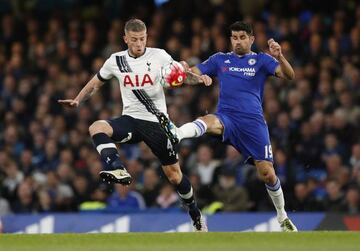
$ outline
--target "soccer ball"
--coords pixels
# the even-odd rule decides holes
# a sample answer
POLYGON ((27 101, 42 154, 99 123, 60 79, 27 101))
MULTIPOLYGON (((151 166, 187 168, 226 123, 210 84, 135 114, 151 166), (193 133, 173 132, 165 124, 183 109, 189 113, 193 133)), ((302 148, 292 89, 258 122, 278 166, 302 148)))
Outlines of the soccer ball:
POLYGON ((179 62, 173 61, 171 63, 161 67, 159 74, 159 81, 162 86, 166 88, 173 88, 181 86, 183 84, 186 77, 186 73, 184 68, 179 62))

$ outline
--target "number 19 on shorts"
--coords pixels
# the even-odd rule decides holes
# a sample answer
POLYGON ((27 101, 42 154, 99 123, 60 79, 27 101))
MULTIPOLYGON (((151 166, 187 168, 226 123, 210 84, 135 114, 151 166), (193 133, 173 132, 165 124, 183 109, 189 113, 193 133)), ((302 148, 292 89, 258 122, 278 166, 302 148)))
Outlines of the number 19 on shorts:
POLYGON ((271 145, 265 145, 265 159, 271 158, 269 159, 273 158, 272 148, 271 145))

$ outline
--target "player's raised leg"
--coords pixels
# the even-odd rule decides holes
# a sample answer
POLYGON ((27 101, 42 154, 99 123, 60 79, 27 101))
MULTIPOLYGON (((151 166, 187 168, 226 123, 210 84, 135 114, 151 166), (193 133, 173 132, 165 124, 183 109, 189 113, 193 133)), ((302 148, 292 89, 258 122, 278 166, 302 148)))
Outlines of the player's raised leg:
POLYGON ((105 181, 119 183, 125 185, 129 185, 133 179, 131 177, 120 160, 118 152, 115 143, 111 138, 113 134, 113 129, 107 121, 103 120, 98 120, 93 123, 89 128, 89 132, 92 138, 94 144, 102 159, 106 164, 105 169, 99 173, 100 175, 105 181))
POLYGON ((206 133, 214 134, 217 135, 221 135, 223 132, 223 126, 220 121, 215 115, 211 114, 204 116, 198 118, 194 121, 185 124, 178 128, 172 123, 170 124, 172 124, 170 132, 177 138, 178 138, 179 143, 182 139, 186 138, 190 138, 199 137, 206 133))
POLYGON ((198 232, 207 232, 207 226, 204 218, 201 213, 199 208, 197 206, 194 196, 193 189, 189 180, 186 176, 182 174, 180 167, 178 161, 176 164, 163 166, 163 170, 171 184, 173 184, 183 203, 185 204, 189 211, 189 214, 193 222, 194 230, 198 232))
POLYGON ((277 212, 277 219, 280 225, 282 230, 286 232, 296 232, 297 230, 296 226, 292 223, 290 219, 289 219, 285 210, 285 202, 284 197, 279 178, 276 175, 274 170, 273 165, 270 161, 254 161, 257 169, 258 175, 261 180, 265 182, 266 189, 274 205, 277 212))

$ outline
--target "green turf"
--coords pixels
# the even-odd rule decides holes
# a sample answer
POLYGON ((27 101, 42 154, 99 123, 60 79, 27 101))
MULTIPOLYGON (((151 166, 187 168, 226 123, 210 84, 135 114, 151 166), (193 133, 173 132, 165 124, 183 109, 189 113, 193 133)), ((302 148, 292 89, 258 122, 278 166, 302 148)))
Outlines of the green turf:
POLYGON ((158 251, 216 251, 234 250, 249 251, 253 250, 260 251, 288 251, 293 250, 306 251, 310 250, 319 251, 341 251, 360 250, 360 232, 313 232, 291 233, 211 233, 137 233, 115 234, 59 234, 25 235, 6 234, 0 235, 0 251, 28 250, 41 251, 66 251, 70 250, 83 251, 101 250, 102 251, 120 250, 135 251, 145 250, 158 251))

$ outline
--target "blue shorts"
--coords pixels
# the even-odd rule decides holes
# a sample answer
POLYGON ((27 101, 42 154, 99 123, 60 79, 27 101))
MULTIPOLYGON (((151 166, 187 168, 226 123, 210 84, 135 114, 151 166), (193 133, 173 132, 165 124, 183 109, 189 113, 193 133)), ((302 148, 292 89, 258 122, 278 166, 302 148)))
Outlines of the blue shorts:
POLYGON ((263 117, 257 117, 247 116, 229 113, 219 112, 214 114, 219 118, 224 127, 223 138, 223 142, 231 145, 235 147, 243 156, 246 161, 250 157, 256 160, 264 160, 273 162, 273 157, 269 134, 268 127, 263 117))

